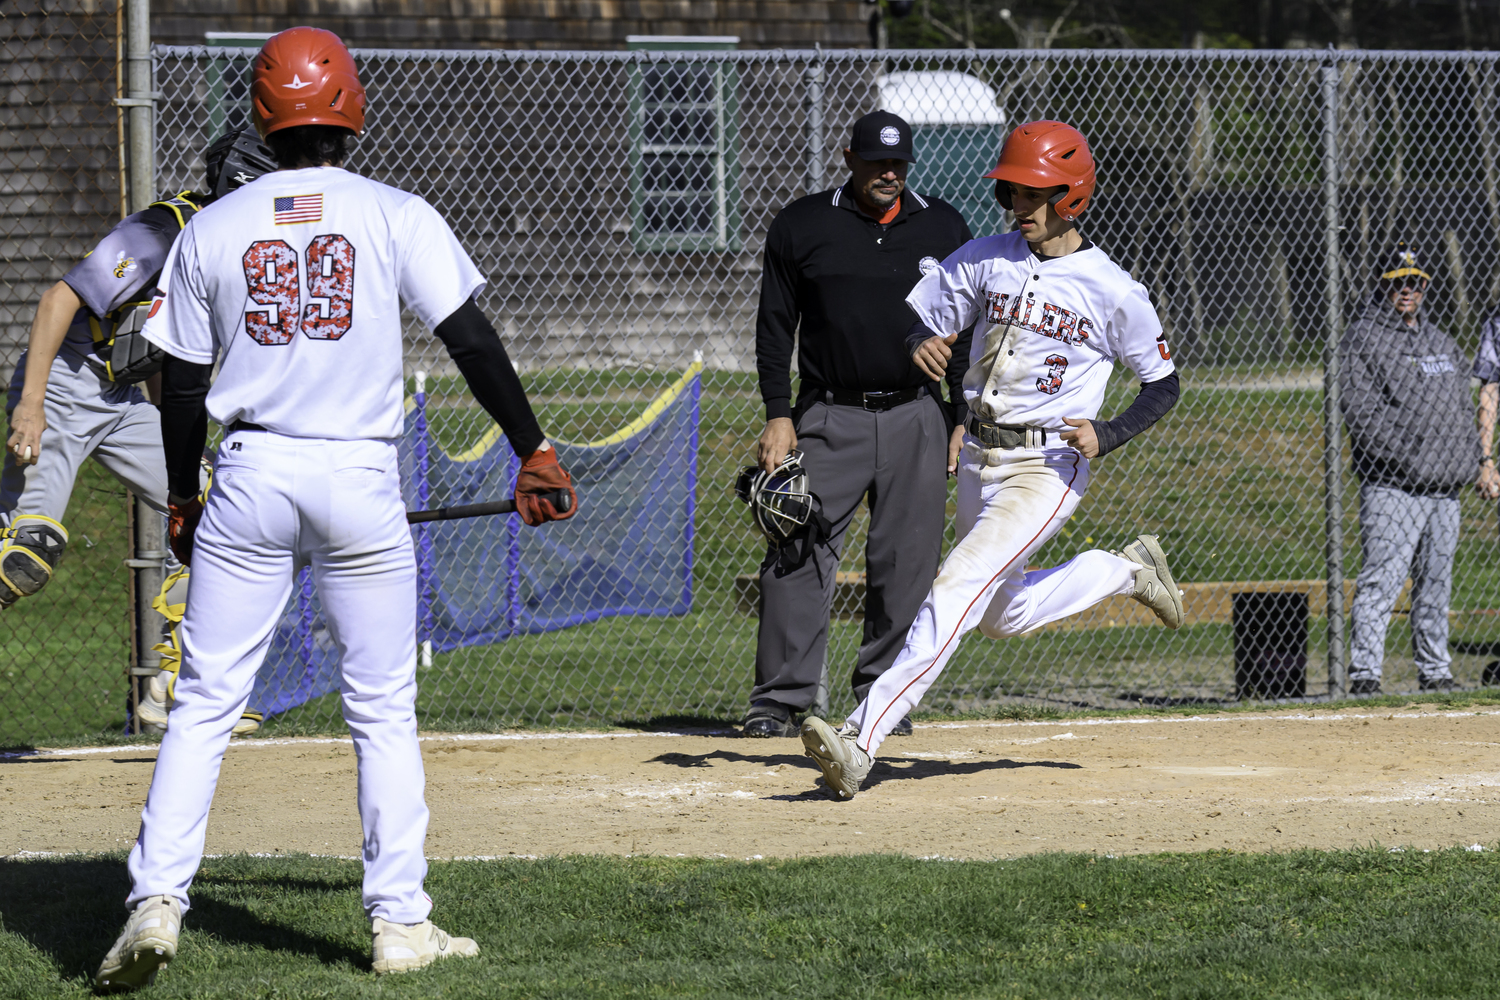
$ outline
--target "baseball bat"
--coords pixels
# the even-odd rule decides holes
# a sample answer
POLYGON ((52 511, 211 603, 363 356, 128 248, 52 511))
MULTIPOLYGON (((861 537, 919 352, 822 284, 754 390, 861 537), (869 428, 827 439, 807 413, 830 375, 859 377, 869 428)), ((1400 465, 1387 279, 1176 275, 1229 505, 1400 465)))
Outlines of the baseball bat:
MULTIPOLYGON (((517 508, 514 499, 505 499, 496 501, 407 512, 407 522, 413 524, 516 512, 517 508)), ((572 507, 571 495, 565 490, 558 490, 551 493, 539 495, 544 499, 549 500, 558 512, 565 513, 572 507)))

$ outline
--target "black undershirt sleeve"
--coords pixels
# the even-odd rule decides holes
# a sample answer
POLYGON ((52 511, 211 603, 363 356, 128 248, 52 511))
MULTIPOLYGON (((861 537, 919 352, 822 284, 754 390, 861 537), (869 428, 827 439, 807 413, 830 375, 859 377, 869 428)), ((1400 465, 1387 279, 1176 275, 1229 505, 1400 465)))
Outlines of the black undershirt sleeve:
MULTIPOLYGON (((968 413, 966 401, 963 394, 962 384, 971 347, 974 329, 972 325, 960 333, 955 343, 949 347, 952 352, 945 374, 945 379, 948 389, 948 409, 954 426, 962 425, 966 421, 968 413)), ((905 341, 908 356, 912 355, 926 340, 938 335, 919 320, 906 332, 905 341)))
POLYGON ((1093 428, 1098 440, 1100 456, 1114 450, 1149 428, 1170 410, 1180 397, 1179 375, 1174 372, 1168 376, 1142 385, 1138 394, 1125 411, 1108 421, 1093 420, 1093 428))
POLYGON ((193 363, 166 353, 161 372, 161 430, 167 469, 169 494, 181 498, 195 497, 200 489, 201 460, 207 437, 207 414, 205 402, 211 383, 212 365, 193 363))
POLYGON ((435 327, 434 333, 444 344, 466 381, 474 397, 502 428, 516 454, 523 458, 532 454, 545 439, 521 383, 497 333, 490 322, 471 298, 435 327))

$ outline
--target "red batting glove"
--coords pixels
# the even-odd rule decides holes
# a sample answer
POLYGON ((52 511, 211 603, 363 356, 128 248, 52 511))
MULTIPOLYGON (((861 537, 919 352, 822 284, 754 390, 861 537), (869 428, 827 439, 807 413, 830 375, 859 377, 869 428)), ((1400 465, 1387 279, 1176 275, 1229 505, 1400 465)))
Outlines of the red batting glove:
POLYGON ((199 498, 195 497, 188 502, 181 504, 169 502, 168 536, 170 548, 179 561, 185 566, 190 564, 195 532, 204 510, 204 506, 199 498))
POLYGON ((515 499, 517 509, 526 525, 537 526, 547 521, 568 519, 577 512, 578 502, 569 473, 560 466, 555 448, 550 447, 545 450, 535 451, 524 460, 516 480, 515 499), (565 513, 558 512, 551 501, 539 495, 565 489, 570 494, 571 505, 565 513))

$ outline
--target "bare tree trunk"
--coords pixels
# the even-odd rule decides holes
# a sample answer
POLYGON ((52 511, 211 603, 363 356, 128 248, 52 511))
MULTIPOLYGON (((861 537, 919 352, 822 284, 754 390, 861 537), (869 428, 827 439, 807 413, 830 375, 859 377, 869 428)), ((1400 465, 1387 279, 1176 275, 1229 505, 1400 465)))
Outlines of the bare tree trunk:
POLYGON ((1447 229, 1444 234, 1448 270, 1451 277, 1456 308, 1453 332, 1457 335, 1466 335, 1471 328, 1473 321, 1461 248, 1456 231, 1447 229))
POLYGON ((1177 185, 1178 217, 1174 227, 1181 254, 1181 279, 1186 285, 1191 316, 1191 328, 1185 340, 1206 343, 1205 311, 1197 277, 1192 203, 1195 196, 1207 186, 1212 160, 1211 100, 1207 85, 1203 78, 1202 63, 1190 63, 1193 82, 1193 115, 1188 138, 1187 158, 1183 176, 1177 185))
POLYGON ((1404 206, 1405 162, 1405 144, 1404 105, 1393 82, 1388 81, 1385 89, 1390 108, 1392 147, 1390 159, 1390 176, 1389 203, 1383 217, 1382 249, 1394 245, 1393 227, 1395 219, 1404 206))
POLYGON ((1338 49, 1357 49, 1358 45, 1355 27, 1355 16, 1353 0, 1318 0, 1319 5, 1332 21, 1335 28, 1338 49))
MULTIPOLYGON (((1211 95, 1208 83, 1203 76, 1202 63, 1191 63, 1194 80, 1193 115, 1191 130, 1189 154, 1189 167, 1190 185, 1194 191, 1201 190, 1208 186, 1213 168, 1214 142, 1211 95)), ((1195 37, 1195 48, 1203 49, 1204 38, 1201 32, 1195 37)))
POLYGON ((1291 345, 1294 337, 1292 303, 1287 261, 1280 245, 1280 237, 1277 229, 1269 232, 1270 250, 1270 265, 1275 297, 1277 330, 1269 345, 1272 358, 1279 361, 1291 345))
MULTIPOLYGON (((1465 67, 1474 90, 1475 120, 1479 132, 1484 187, 1492 238, 1496 251, 1500 253, 1500 178, 1497 174, 1497 149, 1493 121, 1495 90, 1494 68, 1487 62, 1482 69, 1474 62, 1466 62, 1465 67)), ((1491 255, 1490 262, 1491 281, 1488 296, 1487 309, 1492 309, 1500 300, 1500 266, 1496 266, 1497 256, 1491 255)))

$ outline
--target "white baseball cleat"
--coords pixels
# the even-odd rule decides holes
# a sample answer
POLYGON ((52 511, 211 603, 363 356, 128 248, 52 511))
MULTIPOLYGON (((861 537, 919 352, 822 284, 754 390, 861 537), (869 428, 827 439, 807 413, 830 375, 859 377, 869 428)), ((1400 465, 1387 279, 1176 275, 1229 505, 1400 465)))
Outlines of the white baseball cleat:
POLYGON ((231 736, 248 736, 258 732, 262 725, 264 718, 262 713, 250 710, 246 710, 231 731, 231 736))
POLYGON ((142 692, 142 696, 137 706, 137 718, 142 726, 160 732, 166 732, 171 702, 170 683, 174 676, 170 670, 160 670, 156 676, 151 677, 142 692))
POLYGON ((177 899, 164 895, 147 898, 140 902, 132 913, 119 937, 103 961, 95 978, 96 988, 106 992, 120 992, 134 990, 153 983, 157 972, 175 958, 182 918, 181 906, 177 899))
POLYGON ((1183 591, 1178 588, 1168 566, 1165 554, 1156 535, 1142 534, 1122 551, 1114 554, 1136 563, 1142 567, 1137 573, 1133 599, 1152 609, 1169 629, 1179 629, 1184 624, 1183 591))
POLYGON ((374 971, 380 975, 403 973, 422 968, 440 959, 455 957, 476 957, 479 953, 479 947, 473 939, 451 936, 428 921, 411 925, 390 922, 378 917, 372 921, 373 945, 372 954, 374 971))
POLYGON ((839 799, 845 801, 852 799, 868 776, 873 765, 873 758, 856 744, 858 731, 849 726, 842 730, 835 730, 826 722, 815 717, 809 717, 802 723, 801 736, 806 755, 812 757, 821 770, 827 785, 839 799))

